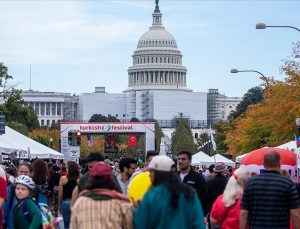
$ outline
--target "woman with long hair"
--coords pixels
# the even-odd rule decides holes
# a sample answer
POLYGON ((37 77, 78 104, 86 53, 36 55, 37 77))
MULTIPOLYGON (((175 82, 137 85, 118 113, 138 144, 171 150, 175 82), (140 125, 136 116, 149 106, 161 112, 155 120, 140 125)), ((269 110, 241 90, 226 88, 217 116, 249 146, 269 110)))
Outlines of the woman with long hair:
POLYGON ((183 229, 198 228, 205 228, 203 211, 199 200, 196 194, 192 188, 180 182, 177 176, 172 170, 174 162, 169 156, 159 155, 153 157, 148 166, 150 173, 152 184, 152 188, 147 192, 138 206, 134 213, 133 221, 135 229, 144 228, 149 228, 153 229, 160 228, 179 228, 183 229))
POLYGON ((48 167, 45 161, 41 159, 37 159, 33 161, 32 166, 32 178, 35 183, 35 188, 33 191, 33 196, 36 200, 37 202, 48 203, 48 180, 49 172, 48 167))
POLYGON ((71 203, 71 199, 73 190, 76 186, 80 175, 79 172, 79 168, 76 162, 70 160, 67 164, 67 175, 60 178, 58 192, 58 201, 59 209, 61 209, 63 217, 64 223, 64 228, 67 229, 69 228, 71 211, 70 209, 71 203))
POLYGON ((239 229, 240 204, 243 193, 245 183, 248 181, 251 176, 251 172, 245 168, 240 168, 235 171, 229 179, 223 194, 218 197, 213 204, 210 215, 210 220, 212 228, 217 227, 221 229, 239 229))

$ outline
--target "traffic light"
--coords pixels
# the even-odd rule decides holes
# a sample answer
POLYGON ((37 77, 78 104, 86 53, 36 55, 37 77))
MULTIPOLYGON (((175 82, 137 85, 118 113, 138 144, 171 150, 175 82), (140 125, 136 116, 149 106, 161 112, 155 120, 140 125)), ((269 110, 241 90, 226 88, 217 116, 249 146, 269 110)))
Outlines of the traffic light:
POLYGON ((82 132, 78 131, 76 133, 76 145, 79 146, 81 145, 81 133, 82 132))
POLYGON ((72 146, 73 144, 73 140, 74 132, 70 131, 69 133, 68 131, 68 144, 72 146))

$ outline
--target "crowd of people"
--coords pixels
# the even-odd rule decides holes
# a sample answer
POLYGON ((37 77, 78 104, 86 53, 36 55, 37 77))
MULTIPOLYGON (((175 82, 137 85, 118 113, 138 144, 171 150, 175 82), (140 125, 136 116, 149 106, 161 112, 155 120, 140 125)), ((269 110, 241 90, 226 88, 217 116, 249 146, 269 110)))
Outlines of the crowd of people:
POLYGON ((299 186, 289 178, 289 173, 280 169, 280 155, 274 151, 267 153, 264 158, 264 164, 265 170, 260 174, 253 174, 245 167, 236 169, 228 167, 223 163, 218 162, 208 167, 204 165, 200 167, 191 165, 192 154, 188 151, 180 151, 174 159, 164 155, 160 155, 155 151, 148 151, 144 164, 139 164, 135 159, 126 157, 113 161, 106 159, 99 153, 91 153, 85 160, 87 166, 81 166, 71 160, 65 164, 58 161, 51 162, 36 158, 32 163, 22 162, 15 168, 12 164, 4 163, 0 168, 0 219, 2 223, 0 228, 16 229, 39 228, 44 222, 38 203, 43 203, 48 206, 54 216, 62 215, 64 228, 104 228, 132 228, 141 229, 178 228, 182 229, 199 228, 243 229, 250 228, 279 229, 300 228, 300 215, 299 186), (128 190, 131 183, 139 176, 146 172, 150 174, 151 185, 144 193, 142 198, 134 201, 130 200, 128 190))

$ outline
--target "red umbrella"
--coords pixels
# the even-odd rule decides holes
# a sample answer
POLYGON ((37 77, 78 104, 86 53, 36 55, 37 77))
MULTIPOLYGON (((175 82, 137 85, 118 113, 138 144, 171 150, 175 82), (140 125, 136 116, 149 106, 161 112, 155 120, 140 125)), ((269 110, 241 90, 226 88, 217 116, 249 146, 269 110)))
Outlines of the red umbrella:
POLYGON ((264 155, 268 152, 272 151, 276 151, 280 154, 281 160, 281 165, 288 165, 295 166, 296 164, 296 154, 293 152, 285 149, 272 147, 266 147, 264 148, 258 149, 251 152, 246 156, 242 159, 241 164, 244 165, 254 165, 252 164, 259 165, 263 165, 264 155))

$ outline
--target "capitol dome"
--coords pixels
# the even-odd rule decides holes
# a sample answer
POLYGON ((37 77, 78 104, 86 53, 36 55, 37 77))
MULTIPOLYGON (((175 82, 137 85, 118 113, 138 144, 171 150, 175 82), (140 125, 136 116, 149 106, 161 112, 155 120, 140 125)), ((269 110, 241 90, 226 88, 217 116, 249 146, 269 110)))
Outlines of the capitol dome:
POLYGON ((159 9, 158 0, 157 0, 155 9, 152 15, 153 19, 152 25, 147 32, 144 33, 140 38, 138 42, 137 47, 132 56, 133 61, 133 65, 128 68, 128 87, 126 91, 130 91, 163 90, 192 91, 186 87, 186 69, 182 64, 182 54, 178 49, 176 40, 162 25, 162 15, 159 9))
POLYGON ((177 44, 175 38, 167 31, 162 26, 160 27, 150 27, 150 30, 143 34, 139 40, 137 47, 137 48, 154 47, 170 47, 177 48, 177 44))

